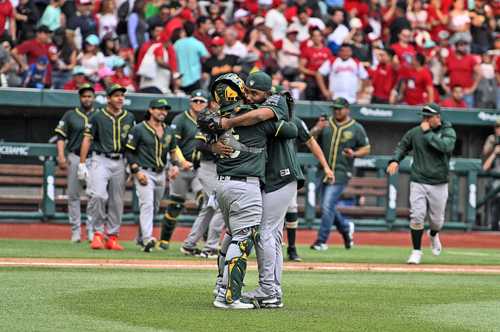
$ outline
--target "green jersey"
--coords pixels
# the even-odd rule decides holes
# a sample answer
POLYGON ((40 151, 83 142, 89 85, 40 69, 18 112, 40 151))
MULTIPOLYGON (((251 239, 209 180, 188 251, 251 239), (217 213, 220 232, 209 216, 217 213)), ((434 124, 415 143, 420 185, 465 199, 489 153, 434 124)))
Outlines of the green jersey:
MULTIPOLYGON (((304 121, 299 118, 293 115, 292 120, 296 126, 297 126, 298 130, 297 142, 304 144, 312 138, 312 137, 308 128, 304 121)), ((296 144, 296 148, 298 147, 296 144)))
POLYGON ((449 165, 450 157, 455 145, 456 137, 456 133, 449 122, 443 122, 439 128, 429 130, 424 133, 421 128, 417 126, 409 130, 403 137, 396 148, 392 161, 396 161, 400 162, 410 151, 413 151, 414 159, 411 168, 410 180, 415 182, 434 185, 448 183, 449 165))
MULTIPOLYGON (((269 137, 277 136, 288 138, 295 138, 297 135, 297 127, 292 123, 281 121, 277 122, 273 121, 265 121, 252 126, 233 128, 228 134, 246 149, 236 150, 228 157, 219 157, 217 161, 217 175, 222 176, 253 177, 258 177, 263 182, 265 182, 266 161, 267 157, 266 145, 269 137), (253 151, 242 151, 251 149, 253 151)), ((231 144, 226 142, 230 146, 231 144)))
POLYGON ((92 115, 93 111, 87 112, 81 110, 78 107, 72 110, 69 110, 65 113, 55 129, 55 132, 59 138, 67 141, 66 146, 66 150, 74 153, 78 155, 80 154, 80 149, 83 138, 83 134, 85 129, 88 125, 89 121, 89 117, 92 115))
POLYGON ((191 162, 195 160, 195 149, 197 145, 196 139, 202 136, 200 132, 195 119, 191 115, 188 110, 179 114, 174 118, 172 122, 171 127, 174 131, 177 139, 177 143, 185 159, 191 162))
POLYGON ((267 98, 262 105, 259 106, 262 108, 268 108, 272 110, 274 112, 275 116, 275 120, 279 121, 282 120, 288 121, 289 119, 288 105, 286 102, 286 98, 278 94, 274 94, 267 98))
POLYGON ((93 141, 92 150, 101 153, 123 153, 127 138, 128 133, 135 124, 135 118, 133 114, 125 110, 115 117, 104 108, 103 108, 96 111, 92 116, 87 127, 84 132, 84 135, 90 137, 93 141))
POLYGON ((161 170, 165 167, 167 160, 167 153, 175 150, 177 146, 175 135, 172 129, 163 124, 163 129, 164 129, 162 137, 158 136, 154 128, 152 128, 146 121, 144 121, 133 127, 128 136, 128 140, 126 145, 128 162, 131 164, 136 163, 142 167, 161 170))
POLYGON ((352 176, 352 172, 354 163, 354 158, 349 158, 343 154, 343 150, 349 148, 355 150, 360 148, 369 146, 369 140, 363 126, 353 119, 341 125, 336 122, 331 116, 328 120, 329 126, 323 129, 319 135, 318 142, 320 145, 324 154, 327 158, 329 165, 334 172, 336 184, 346 184, 352 176))

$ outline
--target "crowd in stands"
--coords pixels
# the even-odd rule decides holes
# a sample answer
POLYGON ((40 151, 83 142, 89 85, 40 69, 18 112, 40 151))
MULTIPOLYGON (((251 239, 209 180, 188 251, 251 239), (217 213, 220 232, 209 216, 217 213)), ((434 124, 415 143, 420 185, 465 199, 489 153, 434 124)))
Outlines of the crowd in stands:
POLYGON ((131 91, 181 96, 201 87, 207 89, 216 77, 227 72, 239 72, 243 77, 256 68, 272 74, 274 83, 292 91, 295 98, 314 100, 328 100, 342 96, 350 102, 418 105, 433 101, 447 107, 470 107, 493 108, 500 104, 500 2, 492 0, 299 0, 292 1, 274 0, 197 1, 193 0, 0 0, 0 86, 5 87, 23 87, 74 90, 83 83, 92 82, 98 91, 113 83, 119 83, 131 91))

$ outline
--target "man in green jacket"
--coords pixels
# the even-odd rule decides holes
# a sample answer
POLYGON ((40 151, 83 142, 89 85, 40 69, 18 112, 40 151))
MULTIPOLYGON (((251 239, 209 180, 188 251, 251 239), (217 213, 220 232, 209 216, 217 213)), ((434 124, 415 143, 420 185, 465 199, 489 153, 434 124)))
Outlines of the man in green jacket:
POLYGON ((419 264, 423 253, 421 247, 425 219, 428 214, 430 226, 429 232, 431 243, 432 253, 437 256, 441 253, 442 248, 438 233, 443 228, 448 189, 449 161, 456 142, 456 134, 450 123, 441 120, 441 111, 438 105, 432 103, 424 106, 421 112, 422 118, 420 125, 409 130, 403 137, 396 148, 394 155, 387 168, 387 172, 391 175, 397 173, 400 163, 410 151, 413 151, 413 161, 410 178, 410 225, 413 250, 407 262, 409 264, 419 264))

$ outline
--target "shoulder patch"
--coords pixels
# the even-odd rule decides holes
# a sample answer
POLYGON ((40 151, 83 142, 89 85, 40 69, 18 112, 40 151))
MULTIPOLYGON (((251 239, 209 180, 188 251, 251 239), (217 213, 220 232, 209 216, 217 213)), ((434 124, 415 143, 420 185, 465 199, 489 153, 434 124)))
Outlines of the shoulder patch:
POLYGON ((266 100, 263 104, 263 106, 278 106, 281 98, 281 96, 277 94, 274 94, 266 99, 266 100))

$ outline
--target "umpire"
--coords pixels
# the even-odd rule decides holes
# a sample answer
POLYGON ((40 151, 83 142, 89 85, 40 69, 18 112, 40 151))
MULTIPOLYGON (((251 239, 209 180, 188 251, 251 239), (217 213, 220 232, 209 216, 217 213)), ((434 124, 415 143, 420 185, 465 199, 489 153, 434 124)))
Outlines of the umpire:
POLYGON ((407 262, 409 264, 420 264, 422 255, 421 244, 426 216, 428 216, 430 227, 429 233, 431 242, 432 253, 436 256, 440 254, 442 248, 438 233, 443 228, 448 189, 449 161, 456 142, 456 134, 450 123, 441 120, 441 111, 439 106, 433 102, 424 106, 421 112, 422 118, 420 125, 409 130, 403 137, 396 147, 394 155, 387 168, 387 172, 391 175, 397 173, 400 163, 410 151, 413 151, 413 162, 411 167, 410 184, 410 225, 413 250, 407 262))
POLYGON ((120 85, 114 84, 107 89, 107 104, 105 108, 100 109, 91 117, 89 125, 85 130, 80 153, 79 178, 88 178, 87 185, 87 193, 90 198, 88 208, 88 214, 91 219, 95 233, 91 245, 92 249, 124 250, 117 240, 121 224, 123 211, 123 201, 126 179, 124 150, 129 130, 135 125, 135 119, 133 114, 123 109, 126 89, 120 85), (93 154, 89 170, 87 170, 86 162, 91 143, 93 154), (108 237, 104 244, 104 235, 105 225, 108 237))
MULTIPOLYGON (((168 112, 171 108, 167 100, 163 98, 159 98, 151 101, 144 121, 134 127, 129 134, 126 149, 127 160, 130 166, 131 173, 134 175, 134 183, 138 195, 140 210, 140 223, 142 238, 144 244, 143 251, 148 253, 155 247, 156 241, 152 236, 153 230, 153 224, 155 213, 159 210, 159 205, 165 191, 166 183, 165 168, 167 164, 167 153, 170 152, 172 161, 176 159, 175 155, 175 151, 177 147, 176 139, 172 129, 166 126, 164 122, 168 112)), ((173 170, 172 174, 177 173, 173 170)))
MULTIPOLYGON (((78 244, 81 240, 81 210, 80 193, 82 189, 82 184, 78 179, 77 174, 80 157, 80 148, 82 143, 84 130, 89 122, 89 118, 94 111, 93 106, 95 99, 95 92, 93 86, 89 84, 83 84, 78 90, 80 102, 80 106, 67 111, 59 122, 55 130, 57 137, 57 159, 58 165, 61 170, 67 170, 67 186, 68 206, 69 222, 71 226, 71 241, 78 244)), ((91 241, 93 232, 89 222, 87 222, 87 230, 88 240, 91 241)))

